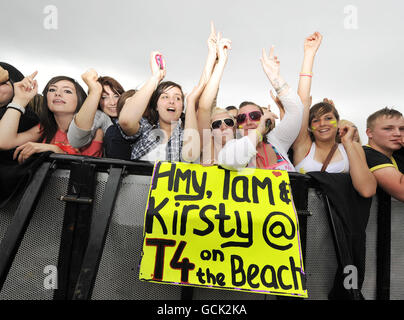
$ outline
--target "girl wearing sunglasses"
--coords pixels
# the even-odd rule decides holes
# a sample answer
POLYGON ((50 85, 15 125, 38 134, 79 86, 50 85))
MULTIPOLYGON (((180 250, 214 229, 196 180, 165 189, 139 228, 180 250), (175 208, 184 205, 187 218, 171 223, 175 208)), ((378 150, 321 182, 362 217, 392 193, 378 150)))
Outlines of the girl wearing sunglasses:
POLYGON ((218 160, 219 164, 226 168, 239 170, 247 166, 265 169, 295 171, 294 167, 289 159, 287 154, 288 150, 298 135, 301 126, 303 106, 299 97, 288 85, 280 75, 279 61, 274 54, 274 47, 271 47, 268 57, 263 48, 261 60, 264 71, 283 104, 285 111, 282 121, 275 127, 275 123, 276 115, 268 110, 264 110, 256 104, 252 102, 244 102, 240 105, 237 117, 237 125, 243 137, 240 139, 235 139, 228 142, 219 153, 218 160))
POLYGON ((211 116, 209 137, 204 137, 204 140, 207 140, 211 143, 205 143, 204 148, 202 154, 202 159, 201 163, 204 165, 213 165, 218 164, 217 157, 220 151, 227 142, 235 138, 236 120, 230 112, 225 109, 219 108, 215 108, 212 112, 212 116, 211 116))

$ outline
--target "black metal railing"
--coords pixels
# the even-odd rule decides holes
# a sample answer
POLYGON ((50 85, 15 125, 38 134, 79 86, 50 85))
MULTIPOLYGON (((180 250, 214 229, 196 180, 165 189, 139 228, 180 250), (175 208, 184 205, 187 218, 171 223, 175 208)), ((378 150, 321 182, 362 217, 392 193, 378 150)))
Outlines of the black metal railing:
MULTIPOLYGON (((55 169, 66 169, 70 171, 69 182, 67 194, 61 196, 60 200, 66 202, 58 259, 58 288, 52 297, 56 300, 86 300, 91 299, 110 223, 121 182, 124 176, 131 175, 151 176, 153 169, 153 165, 147 162, 135 162, 104 158, 51 154, 41 165, 27 186, 10 223, 0 243, 0 293, 3 287, 35 208, 36 203, 47 180, 55 169), (108 173, 108 179, 101 201, 100 210, 94 212, 94 199, 95 177, 97 172, 108 173)), ((389 198, 385 196, 379 203, 380 218, 378 223, 380 241, 378 245, 377 282, 377 299, 389 299, 390 268, 389 223, 389 198)), ((294 202, 298 214, 303 260, 306 254, 307 227, 307 221, 311 214, 308 208, 308 188, 319 188, 318 184, 309 176, 298 173, 289 173, 294 202)), ((337 240, 333 219, 330 213, 333 209, 326 194, 322 193, 332 235, 337 261, 342 268, 341 249, 337 240)), ((188 300, 193 298, 193 289, 189 287, 182 287, 181 299, 188 300)))

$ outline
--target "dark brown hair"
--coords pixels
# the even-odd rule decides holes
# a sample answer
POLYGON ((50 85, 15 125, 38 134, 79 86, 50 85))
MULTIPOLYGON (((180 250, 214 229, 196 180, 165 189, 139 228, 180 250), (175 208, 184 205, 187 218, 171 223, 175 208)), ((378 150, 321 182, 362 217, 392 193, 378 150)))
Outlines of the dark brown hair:
POLYGON ((120 95, 124 93, 125 90, 119 82, 113 78, 108 76, 103 76, 105 77, 100 77, 98 78, 98 82, 100 82, 103 87, 105 86, 109 86, 113 92, 120 95))
POLYGON ((42 131, 40 142, 50 143, 53 138, 58 130, 58 126, 54 117, 54 114, 50 111, 48 107, 47 94, 50 86, 60 81, 65 80, 71 82, 74 86, 76 91, 77 99, 77 105, 75 111, 76 114, 80 109, 87 96, 84 90, 77 81, 69 77, 65 76, 58 76, 51 79, 44 88, 42 93, 44 106, 43 111, 40 115, 40 120, 42 131))
POLYGON ((238 109, 236 107, 231 105, 232 106, 228 106, 225 108, 227 111, 236 110, 238 109))
MULTIPOLYGON (((263 108, 255 103, 254 103, 250 101, 245 101, 241 103, 239 107, 239 113, 242 107, 244 107, 248 105, 252 105, 258 108, 261 114, 262 114, 263 116, 264 112, 263 108)), ((269 143, 268 142, 267 138, 268 139, 266 134, 270 131, 275 127, 275 123, 274 122, 273 124, 271 120, 271 124, 269 127, 268 126, 264 134, 263 140, 265 143, 269 143)))
POLYGON ((264 114, 263 108, 258 105, 252 102, 248 101, 245 101, 241 103, 239 107, 239 111, 242 107, 248 106, 246 105, 251 105, 255 106, 260 110, 261 114, 264 114))
MULTIPOLYGON (((112 92, 119 95, 119 96, 123 94, 125 91, 121 84, 115 79, 111 77, 107 76, 102 76, 104 77, 99 77, 97 81, 101 83, 103 90, 103 92, 105 92, 104 88, 105 86, 109 86, 112 92)), ((101 109, 101 106, 99 102, 98 109, 102 110, 101 109)))
POLYGON ((35 114, 39 116, 43 113, 46 108, 46 107, 44 104, 44 99, 43 95, 39 94, 36 94, 30 101, 27 106, 27 108, 31 108, 34 112, 35 114))
MULTIPOLYGON (((176 87, 180 89, 182 97, 183 105, 183 110, 184 108, 184 95, 182 89, 180 85, 174 82, 170 81, 164 81, 166 82, 161 82, 153 93, 150 99, 146 110, 144 116, 149 122, 149 123, 153 125, 157 125, 159 118, 159 116, 157 110, 157 103, 160 96, 162 94, 168 89, 172 87, 176 87)), ((183 112, 181 116, 182 121, 184 117, 184 113, 183 112)))

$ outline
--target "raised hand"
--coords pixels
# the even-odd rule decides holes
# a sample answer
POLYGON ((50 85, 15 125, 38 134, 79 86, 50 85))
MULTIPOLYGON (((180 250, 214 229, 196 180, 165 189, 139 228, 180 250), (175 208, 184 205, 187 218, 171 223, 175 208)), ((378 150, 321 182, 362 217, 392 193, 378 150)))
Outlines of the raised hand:
POLYGON ((166 64, 165 60, 160 52, 156 51, 152 51, 150 57, 150 65, 152 73, 155 78, 156 76, 158 80, 161 81, 163 80, 166 74, 166 64), (156 56, 158 56, 158 54, 161 58, 162 65, 162 69, 160 66, 157 61, 156 56))
POLYGON ((216 50, 217 44, 217 37, 215 27, 213 21, 211 21, 210 27, 211 31, 207 41, 208 48, 209 54, 215 55, 216 57, 217 53, 217 48, 216 50))
POLYGON ((333 100, 326 98, 325 99, 324 97, 323 102, 330 104, 335 107, 335 105, 333 101, 333 100))
POLYGON ((280 78, 280 62, 277 57, 277 56, 274 55, 274 46, 271 46, 269 53, 269 55, 266 54, 266 51, 263 47, 262 52, 262 56, 260 60, 265 73, 271 82, 276 79, 280 78))
POLYGON ((15 83, 14 84, 14 96, 13 101, 23 107, 25 107, 33 97, 37 94, 38 90, 38 86, 37 81, 33 78, 35 78, 38 72, 36 71, 29 76, 25 77, 22 81, 15 83))
POLYGON ((278 116, 269 110, 264 109, 264 113, 261 118, 258 126, 257 129, 262 135, 264 135, 274 128, 275 124, 275 120, 278 119, 278 116), (268 124, 267 121, 270 120, 271 122, 270 126, 266 125, 268 124))
POLYGON ((345 145, 351 143, 355 142, 354 141, 355 134, 357 130, 357 128, 352 126, 346 125, 344 125, 338 129, 339 135, 341 139, 341 142, 345 145))
POLYGON ((319 32, 315 32, 304 40, 304 53, 307 54, 315 55, 317 51, 320 46, 323 37, 319 32))
POLYGON ((98 77, 99 79, 98 73, 93 69, 89 69, 81 76, 83 80, 86 84, 88 87, 90 92, 102 92, 102 86, 100 82, 98 82, 98 77))
POLYGON ((8 71, 4 69, 0 66, 0 84, 5 82, 9 79, 9 75, 8 71))
POLYGON ((220 61, 227 62, 229 50, 231 50, 231 40, 226 38, 222 38, 222 36, 220 32, 218 33, 217 42, 217 53, 219 60, 220 61))
POLYGON ((280 97, 289 91, 289 86, 281 76, 280 73, 280 62, 277 57, 274 53, 274 46, 271 46, 269 53, 267 56, 265 49, 262 49, 262 56, 260 59, 264 71, 276 92, 280 97))

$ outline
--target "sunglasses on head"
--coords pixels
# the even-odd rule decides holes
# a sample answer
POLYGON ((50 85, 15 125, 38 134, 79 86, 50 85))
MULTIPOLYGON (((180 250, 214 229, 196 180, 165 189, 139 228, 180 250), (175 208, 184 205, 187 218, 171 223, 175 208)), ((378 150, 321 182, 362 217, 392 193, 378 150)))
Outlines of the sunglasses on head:
POLYGON ((251 121, 258 121, 261 119, 262 115, 263 114, 259 111, 253 111, 249 113, 244 113, 238 114, 236 119, 238 124, 243 124, 247 119, 247 115, 251 121))
POLYGON ((230 118, 225 118, 227 119, 220 120, 216 120, 211 123, 211 128, 213 129, 217 129, 221 127, 222 122, 224 122, 227 127, 233 127, 235 123, 234 124, 234 120, 230 118))

